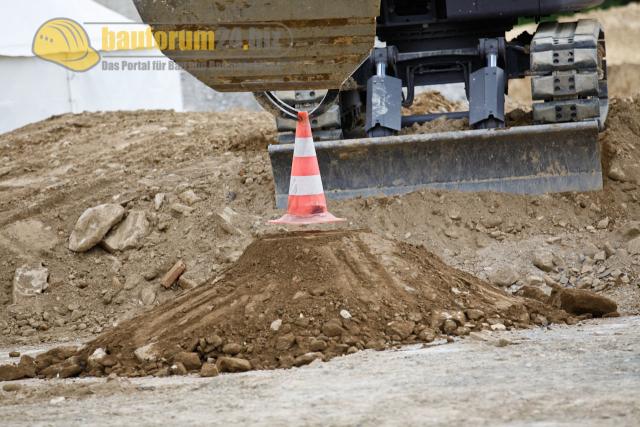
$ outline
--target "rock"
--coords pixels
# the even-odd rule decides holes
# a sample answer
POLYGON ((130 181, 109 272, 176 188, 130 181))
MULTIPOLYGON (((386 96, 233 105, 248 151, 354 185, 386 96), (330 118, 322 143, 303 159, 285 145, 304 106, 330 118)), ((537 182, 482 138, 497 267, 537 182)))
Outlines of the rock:
POLYGON ((452 316, 448 313, 444 311, 434 310, 431 315, 430 323, 430 327, 435 330, 441 330, 446 319, 451 319, 452 316))
POLYGON ((74 356, 60 363, 55 364, 44 369, 39 372, 39 374, 49 379, 54 378, 61 378, 59 379, 72 378, 77 376, 83 371, 80 361, 79 357, 74 356))
POLYGON ((326 336, 330 337, 341 336, 344 331, 341 324, 338 320, 331 320, 327 322, 322 326, 322 331, 326 336))
POLYGON ((504 324, 500 323, 496 323, 490 326, 491 330, 496 331, 506 331, 506 327, 504 324))
POLYGON ((26 377, 25 372, 17 365, 0 365, 0 382, 7 381, 13 381, 22 379, 26 377))
POLYGON ((531 321, 535 324, 541 326, 548 326, 549 322, 547 318, 539 313, 536 313, 531 315, 531 321))
POLYGON ((212 349, 216 349, 222 345, 223 341, 221 337, 215 334, 213 335, 207 336, 205 340, 207 344, 207 347, 211 347, 212 349))
POLYGON ((471 329, 465 326, 459 326, 453 333, 454 335, 459 336, 466 336, 470 334, 471 333, 471 329))
POLYGON ((606 217, 598 222, 596 226, 596 228, 601 230, 606 229, 609 227, 610 221, 609 217, 606 217))
POLYGON ((103 348, 97 348, 92 354, 92 355, 88 357, 88 363, 90 367, 100 367, 102 366, 102 362, 107 356, 107 354, 103 348))
POLYGON ((123 288, 125 290, 132 290, 138 287, 139 284, 142 283, 142 277, 137 275, 131 275, 126 278, 123 288))
POLYGON ((63 396, 60 396, 50 399, 49 404, 52 405, 57 405, 62 403, 67 399, 63 396))
POLYGON ((251 363, 245 359, 229 357, 219 357, 216 363, 216 366, 219 372, 226 372, 231 373, 251 371, 252 367, 251 363))
POLYGON ((229 343, 225 345, 224 345, 222 349, 223 353, 231 355, 235 355, 240 353, 242 351, 242 347, 240 344, 234 343, 229 343))
POLYGON ((452 319, 448 319, 444 321, 443 328, 442 328, 444 333, 449 334, 453 334, 451 333, 455 332, 458 327, 457 323, 453 320, 452 319))
POLYGON ((182 215, 187 216, 191 215, 195 210, 195 208, 178 203, 172 203, 170 207, 171 210, 182 215))
POLYGON ((219 371, 217 367, 214 363, 204 363, 201 368, 200 372, 200 376, 204 378, 208 378, 217 376, 219 375, 219 371))
POLYGON ((180 288, 184 290, 189 290, 197 288, 199 286, 198 283, 189 279, 183 275, 178 279, 177 283, 180 288))
POLYGON ((310 343, 309 345, 309 349, 313 352, 320 352, 324 351, 327 347, 327 343, 325 341, 317 339, 313 339, 310 343))
POLYGON ((349 311, 343 309, 343 310, 340 311, 340 316, 344 319, 351 319, 352 316, 351 315, 349 311))
POLYGON ((9 357, 12 358, 16 358, 20 357, 21 353, 17 351, 13 351, 9 352, 9 357))
POLYGON ((19 384, 4 384, 3 387, 3 391, 8 392, 16 392, 20 390, 21 390, 22 386, 19 384))
POLYGON ((178 260, 174 265, 163 277, 161 280, 162 287, 168 288, 172 286, 186 270, 186 264, 182 260, 178 260))
POLYGON ((278 337, 276 341, 276 350, 281 351, 285 351, 292 347, 296 340, 295 336, 291 333, 278 337))
POLYGON ((164 202, 165 198, 165 194, 163 193, 159 193, 154 196, 154 207, 156 211, 159 211, 161 208, 164 202))
POLYGON ((605 242, 604 247, 604 248, 607 258, 609 258, 615 255, 616 251, 612 244, 609 242, 605 242))
POLYGON ((586 242, 582 244, 582 253, 583 253, 585 257, 593 258, 600 250, 596 245, 590 242, 586 242))
POLYGON ((485 316, 484 312, 480 310, 476 309, 468 309, 466 312, 467 317, 472 321, 477 321, 483 319, 485 316))
POLYGON ((399 320, 390 322, 387 326, 387 333, 390 335, 395 335, 399 336, 402 341, 407 338, 412 334, 416 324, 412 321, 407 321, 399 320))
POLYGON ((425 328, 425 329, 421 331, 418 335, 419 340, 426 343, 430 343, 434 341, 436 338, 436 332, 429 328, 425 328))
POLYGON ((599 261, 605 261, 607 258, 606 252, 604 250, 599 252, 594 255, 594 261, 598 262, 599 261))
POLYGON ((617 311, 617 305, 613 300, 590 291, 578 289, 562 289, 558 290, 554 289, 550 298, 549 303, 571 314, 577 315, 590 314, 597 318, 617 311))
POLYGON ((193 371, 200 370, 202 366, 198 353, 192 352, 179 352, 174 358, 174 363, 182 363, 184 367, 185 367, 187 371, 193 371))
POLYGON ((551 272, 554 267, 554 258, 552 253, 543 251, 539 251, 534 254, 533 265, 545 272, 551 272))
POLYGON ((620 164, 612 163, 612 164, 609 170, 608 175, 609 178, 615 181, 621 182, 625 182, 627 179, 626 173, 625 172, 620 164))
POLYGON ((301 367, 302 366, 307 365, 318 359, 322 360, 323 354, 318 352, 315 352, 311 353, 307 353, 303 355, 296 357, 294 361, 294 365, 297 367, 301 367))
POLYGON ((106 235, 112 227, 120 222, 124 216, 126 210, 118 204, 104 204, 86 210, 79 218, 69 239, 69 250, 76 252, 85 252, 89 250, 99 243, 106 235))
POLYGON ((145 211, 130 211, 124 221, 111 231, 103 242, 103 246, 109 251, 123 251, 129 249, 138 248, 141 244, 141 240, 148 234, 149 228, 149 224, 145 211))
POLYGON ((494 285, 504 287, 510 286, 515 283, 519 280, 519 275, 512 266, 508 265, 502 265, 494 268, 488 275, 488 281, 494 285))
POLYGON ((202 199, 198 196, 196 194, 193 190, 187 190, 178 196, 180 200, 190 206, 196 203, 201 201, 202 199))
POLYGON ((444 230, 444 235, 452 239, 458 239, 459 237, 459 233, 456 227, 448 227, 448 228, 444 230))
POLYGON ((178 362, 173 364, 170 368, 170 373, 173 375, 181 376, 185 375, 189 372, 188 371, 184 365, 180 362, 178 362))
POLYGON ((544 291, 538 287, 534 286, 524 285, 516 294, 525 298, 533 299, 541 302, 546 303, 548 299, 548 295, 544 291))
POLYGON ((545 285, 546 283, 543 277, 538 276, 534 275, 529 275, 525 280, 525 282, 526 286, 530 286, 537 287, 545 285))
POLYGON ((492 217, 485 219, 481 220, 481 223, 484 227, 489 229, 498 227, 503 223, 503 219, 501 217, 497 216, 492 216, 492 217))
POLYGON ((280 328, 282 325, 282 321, 281 319, 277 319, 273 321, 270 326, 270 329, 277 332, 280 328))
POLYGON ((43 265, 39 263, 35 265, 24 265, 16 270, 13 281, 13 299, 14 303, 19 303, 22 298, 28 298, 40 294, 48 288, 48 279, 49 273, 48 269, 42 266, 43 265))
POLYGON ((636 255, 640 254, 640 237, 636 237, 636 238, 627 243, 627 250, 630 255, 636 255))
POLYGON ((140 290, 140 292, 139 296, 141 301, 142 301, 143 305, 148 306, 149 306, 155 303, 157 297, 157 293, 155 287, 151 286, 146 286, 140 290))
POLYGON ((154 342, 146 345, 135 350, 134 354, 140 363, 144 363, 153 362, 157 361, 158 356, 154 350, 154 342))

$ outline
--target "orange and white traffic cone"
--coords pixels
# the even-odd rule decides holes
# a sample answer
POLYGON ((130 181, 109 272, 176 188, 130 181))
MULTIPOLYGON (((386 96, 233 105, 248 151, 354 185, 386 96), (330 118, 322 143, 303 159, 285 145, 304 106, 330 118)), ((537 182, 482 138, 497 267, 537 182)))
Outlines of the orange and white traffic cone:
POLYGON ((290 185, 288 200, 288 213, 278 220, 268 221, 273 224, 281 224, 304 225, 339 222, 346 220, 333 216, 328 210, 315 149, 308 113, 299 111, 297 125, 290 185))

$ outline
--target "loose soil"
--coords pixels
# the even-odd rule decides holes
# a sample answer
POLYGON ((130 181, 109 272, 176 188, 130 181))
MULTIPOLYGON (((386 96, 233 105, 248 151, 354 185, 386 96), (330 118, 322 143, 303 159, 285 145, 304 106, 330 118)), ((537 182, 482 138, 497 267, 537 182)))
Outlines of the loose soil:
MULTIPOLYGON (((536 301, 512 296, 470 275, 451 268, 422 247, 391 241, 367 231, 315 231, 264 236, 251 244, 236 264, 211 283, 186 293, 103 334, 84 348, 75 361, 89 375, 107 375, 115 373, 120 376, 167 375, 189 352, 191 364, 186 370, 199 370, 202 361, 216 362, 220 371, 234 372, 255 369, 271 369, 306 365, 317 359, 324 360, 367 348, 382 349, 401 344, 429 343, 443 333, 462 336, 494 326, 526 328, 530 325, 577 321, 566 313, 536 301), (96 352, 108 354, 106 363, 91 363, 90 356, 96 352)), ((39 374, 46 376, 64 375, 68 363, 49 367, 45 356, 36 359, 39 374)))

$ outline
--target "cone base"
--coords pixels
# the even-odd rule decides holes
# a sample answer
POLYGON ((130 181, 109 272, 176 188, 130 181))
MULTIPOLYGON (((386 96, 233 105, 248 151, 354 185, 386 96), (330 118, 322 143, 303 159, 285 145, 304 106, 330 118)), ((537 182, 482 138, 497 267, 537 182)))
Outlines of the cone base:
POLYGON ((288 214, 285 215, 279 219, 269 221, 270 224, 277 224, 300 225, 308 225, 328 223, 332 223, 343 222, 347 220, 345 219, 336 217, 327 211, 326 213, 319 214, 308 216, 299 216, 288 214))

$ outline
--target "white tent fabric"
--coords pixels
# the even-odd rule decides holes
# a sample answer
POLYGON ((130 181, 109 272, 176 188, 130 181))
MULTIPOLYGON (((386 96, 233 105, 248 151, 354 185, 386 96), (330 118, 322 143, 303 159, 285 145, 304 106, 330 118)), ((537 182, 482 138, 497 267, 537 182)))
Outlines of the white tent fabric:
MULTIPOLYGON (((32 49, 34 35, 43 23, 53 18, 68 18, 82 24, 89 36, 92 47, 100 52, 102 45, 102 23, 122 23, 109 25, 110 30, 146 31, 147 26, 136 24, 115 12, 90 0, 27 0, 18 2, 6 1, 0 2, 0 79, 5 82, 0 100, 0 134, 30 123, 41 120, 53 115, 71 112, 152 109, 171 109, 182 112, 183 107, 180 71, 161 70, 104 71, 101 64, 86 72, 76 73, 34 56, 32 49)), ((103 53, 103 61, 118 62, 125 60, 148 62, 139 55, 161 56, 158 50, 109 52, 120 58, 108 59, 103 53)))

